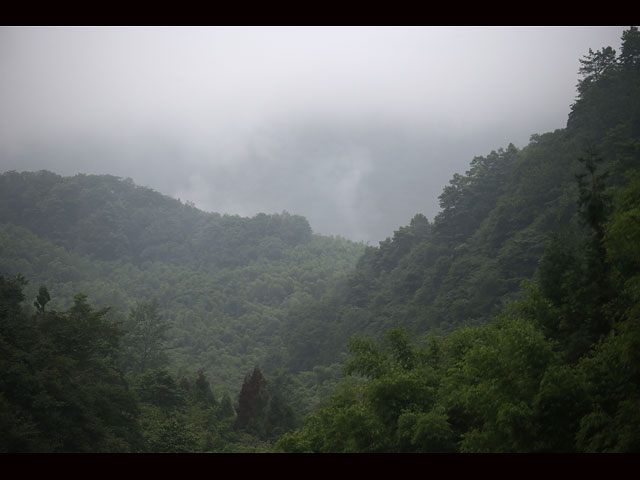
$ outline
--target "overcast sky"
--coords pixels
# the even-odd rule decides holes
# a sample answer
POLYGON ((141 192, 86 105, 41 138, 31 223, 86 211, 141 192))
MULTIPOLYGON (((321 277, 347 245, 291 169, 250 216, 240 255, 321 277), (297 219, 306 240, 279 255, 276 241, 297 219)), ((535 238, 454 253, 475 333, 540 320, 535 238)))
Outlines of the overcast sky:
POLYGON ((48 169, 60 174, 93 173, 131 177, 136 183, 195 204, 200 209, 247 216, 285 211, 307 217, 316 233, 338 235, 376 245, 421 212, 431 220, 439 210, 438 196, 454 172, 464 173, 474 156, 485 155, 511 143, 523 148, 532 134, 563 128, 575 96, 580 57, 608 45, 619 51, 621 33, 628 27, 426 27, 170 28, 1 28, 0 33, 0 171, 48 169))

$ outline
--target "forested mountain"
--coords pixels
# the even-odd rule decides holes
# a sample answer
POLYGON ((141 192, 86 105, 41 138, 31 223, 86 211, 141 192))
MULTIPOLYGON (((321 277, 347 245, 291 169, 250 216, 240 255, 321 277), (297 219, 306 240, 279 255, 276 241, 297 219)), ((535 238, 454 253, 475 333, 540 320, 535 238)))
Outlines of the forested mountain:
POLYGON ((191 267, 205 265, 209 268, 245 265, 259 258, 278 259, 283 251, 311 241, 312 231, 305 218, 284 212, 280 215, 259 214, 252 218, 206 213, 144 187, 136 186, 131 179, 124 180, 111 176, 83 175, 67 178, 46 171, 34 172, 8 172, 2 175, 0 187, 1 202, 0 219, 4 222, 25 227, 38 236, 75 253, 89 255, 92 259, 106 261, 117 260, 137 265, 157 261, 191 267))
POLYGON ((418 213, 408 225, 400 228, 377 247, 368 247, 340 297, 305 306, 299 316, 308 320, 296 330, 297 318, 292 319, 289 347, 292 353, 291 366, 307 367, 319 361, 334 362, 351 335, 366 333, 380 337, 390 328, 402 326, 417 335, 433 331, 448 332, 461 325, 484 325, 510 301, 520 296, 522 281, 533 278, 551 233, 571 228, 578 222, 579 185, 575 176, 587 173, 584 162, 597 162, 599 172, 607 172, 607 188, 624 185, 629 169, 637 168, 640 133, 640 84, 635 57, 629 50, 637 49, 636 29, 631 29, 626 35, 620 57, 608 47, 591 53, 583 59, 577 97, 565 128, 540 135, 532 135, 529 145, 520 150, 511 145, 473 159, 465 174, 455 174, 439 197, 441 210, 432 223, 418 213))
POLYGON ((607 47, 583 58, 576 98, 565 128, 532 137, 526 148, 509 145, 473 159, 467 172, 454 175, 440 196, 441 211, 431 222, 420 213, 376 248, 313 234, 306 219, 286 213, 245 218, 204 212, 117 177, 80 175, 65 178, 50 172, 7 172, 0 177, 0 428, 7 433, 0 444, 3 451, 161 451, 412 452, 617 452, 640 451, 639 311, 640 291, 640 32, 634 27, 624 32, 620 54, 607 47), (341 368, 346 375, 336 387, 341 368))
MULTIPOLYGON (((639 298, 640 258, 640 32, 634 27, 624 32, 620 55, 608 47, 583 58, 577 97, 565 129, 532 137, 529 145, 519 151, 512 146, 473 160, 465 175, 455 175, 440 197, 442 210, 431 224, 419 215, 377 248, 367 248, 342 297, 307 308, 315 328, 313 334, 323 339, 319 352, 339 352, 342 348, 336 329, 351 336, 343 384, 325 405, 308 417, 305 427, 280 439, 277 447, 285 452, 640 452, 639 298)), ((294 352, 304 341, 289 344, 294 352)))
MULTIPOLYGON (((176 384, 201 374, 213 385, 216 399, 237 397, 244 379, 258 364, 276 385, 286 351, 281 332, 288 311, 297 304, 320 298, 337 285, 361 254, 364 246, 343 239, 313 234, 306 218, 289 214, 259 214, 251 218, 207 213, 124 179, 103 175, 79 175, 65 178, 48 171, 32 172, 8 172, 0 176, 0 272, 9 276, 20 274, 29 281, 23 286, 25 298, 35 299, 41 285, 47 286, 47 310, 60 313, 73 307, 76 294, 82 292, 96 309, 108 308, 103 317, 126 333, 120 342, 119 368, 132 379, 165 369, 176 384)), ((297 377, 302 383, 292 400, 301 415, 330 387, 318 385, 316 373, 297 377)), ((325 379, 339 377, 338 369, 324 373, 325 379)))

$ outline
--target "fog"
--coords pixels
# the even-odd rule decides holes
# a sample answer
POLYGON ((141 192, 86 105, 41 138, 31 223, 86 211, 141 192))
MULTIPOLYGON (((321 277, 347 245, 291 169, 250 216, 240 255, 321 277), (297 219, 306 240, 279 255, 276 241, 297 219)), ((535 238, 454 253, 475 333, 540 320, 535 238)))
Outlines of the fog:
POLYGON ((0 171, 47 169, 63 175, 91 173, 119 175, 210 211, 248 216, 285 211, 307 217, 314 231, 377 244, 420 212, 432 220, 439 210, 438 196, 454 172, 463 173, 474 156, 485 155, 511 143, 523 148, 532 134, 563 128, 575 97, 580 57, 608 45, 618 51, 623 27, 334 27, 282 27, 84 28, 4 27, 0 29, 0 171))

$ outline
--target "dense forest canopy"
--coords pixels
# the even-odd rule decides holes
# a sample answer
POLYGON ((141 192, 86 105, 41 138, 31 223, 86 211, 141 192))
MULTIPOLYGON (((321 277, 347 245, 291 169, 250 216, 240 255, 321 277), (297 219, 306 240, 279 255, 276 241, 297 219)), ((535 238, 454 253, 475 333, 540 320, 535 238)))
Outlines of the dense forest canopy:
POLYGON ((430 225, 419 215, 378 248, 368 248, 350 277, 339 313, 325 331, 318 315, 317 322, 328 350, 338 343, 331 330, 342 325, 352 338, 344 365, 346 377, 331 399, 309 416, 303 428, 285 436, 276 444, 281 451, 296 452, 628 452, 640 450, 638 351, 638 261, 640 145, 640 34, 635 26, 624 32, 620 55, 608 47, 583 58, 577 97, 565 129, 533 136, 528 146, 519 151, 512 146, 473 160, 465 175, 455 175, 440 197, 442 210, 430 225))
MULTIPOLYGON (((355 264, 364 246, 340 238, 314 235, 305 218, 285 212, 278 214, 258 214, 252 218, 206 213, 125 179, 110 176, 79 175, 66 178, 46 171, 36 172, 7 172, 1 176, 0 270, 7 274, 21 274, 30 280, 25 289, 29 297, 35 296, 40 285, 46 285, 50 293, 48 308, 62 311, 70 307, 77 292, 86 293, 93 305, 110 308, 107 317, 132 333, 136 323, 130 321, 130 312, 151 303, 167 325, 162 343, 165 362, 178 377, 191 377, 201 368, 219 390, 218 395, 239 391, 246 372, 260 364, 267 374, 277 371, 286 352, 280 333, 289 311, 296 305, 321 296, 339 283, 341 276, 355 264)), ((313 404, 317 388, 310 385, 298 403, 313 404)), ((131 340, 129 335, 121 341, 125 352, 129 352, 131 340)), ((144 371, 129 365, 137 375, 144 371)))
POLYGON ((439 196, 441 211, 431 222, 420 213, 376 247, 314 234, 306 218, 285 212, 248 218, 208 213, 124 179, 106 175, 61 176, 51 172, 6 172, 0 176, 0 401, 1 450, 8 452, 227 452, 232 451, 335 452, 631 452, 640 450, 640 314, 640 32, 634 26, 624 32, 620 53, 607 46, 582 58, 576 98, 565 128, 533 136, 525 148, 508 145, 472 160, 465 174, 455 174, 439 196))

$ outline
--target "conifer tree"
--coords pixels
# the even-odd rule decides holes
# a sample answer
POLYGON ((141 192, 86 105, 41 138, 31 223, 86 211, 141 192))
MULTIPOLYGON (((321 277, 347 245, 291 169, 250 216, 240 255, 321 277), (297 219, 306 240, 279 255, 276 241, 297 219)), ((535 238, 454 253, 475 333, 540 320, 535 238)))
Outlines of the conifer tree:
POLYGON ((244 430, 248 432, 260 435, 264 434, 266 408, 269 402, 269 394, 267 388, 267 382, 258 366, 256 366, 251 374, 246 376, 238 398, 238 402, 236 422, 236 427, 244 430))

